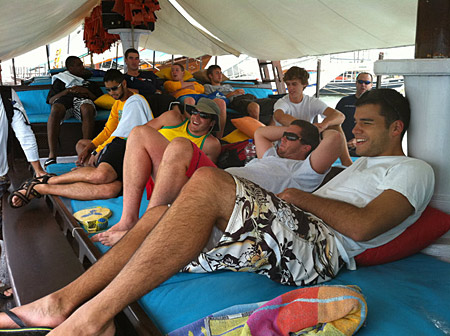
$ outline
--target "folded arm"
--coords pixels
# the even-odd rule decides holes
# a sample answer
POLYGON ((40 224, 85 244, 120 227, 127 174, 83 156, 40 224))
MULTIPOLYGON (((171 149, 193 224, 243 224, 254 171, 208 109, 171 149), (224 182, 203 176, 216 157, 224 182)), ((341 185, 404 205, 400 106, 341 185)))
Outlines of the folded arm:
POLYGON ((257 155, 258 158, 262 158, 264 154, 267 150, 273 146, 273 142, 281 139, 284 133, 288 127, 282 126, 267 126, 265 127, 261 127, 256 130, 254 136, 257 155))
POLYGON ((386 190, 364 207, 360 208, 348 203, 336 200, 327 199, 292 188, 288 188, 277 196, 287 201, 294 204, 304 210, 312 213, 323 220, 325 223, 339 232, 356 241, 367 241, 372 239, 400 224, 404 220, 413 213, 414 209, 406 197, 400 193, 391 189, 386 190))

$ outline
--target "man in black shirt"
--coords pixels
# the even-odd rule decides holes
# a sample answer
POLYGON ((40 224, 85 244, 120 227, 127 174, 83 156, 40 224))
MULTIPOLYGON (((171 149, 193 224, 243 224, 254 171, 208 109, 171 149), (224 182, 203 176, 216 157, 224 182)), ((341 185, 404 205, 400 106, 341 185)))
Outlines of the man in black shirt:
POLYGON ((155 118, 170 109, 169 107, 170 103, 177 100, 169 94, 161 93, 163 80, 159 79, 152 71, 139 71, 139 62, 140 64, 139 52, 133 48, 129 48, 125 53, 124 57, 127 68, 127 72, 125 76, 128 88, 132 91, 140 94, 146 98, 151 108, 153 115, 155 118))
POLYGON ((84 68, 82 61, 77 56, 69 56, 66 60, 66 68, 67 70, 52 77, 52 86, 47 97, 47 103, 52 105, 50 115, 47 124, 49 151, 49 157, 44 166, 56 163, 56 152, 61 122, 73 116, 82 122, 82 135, 84 139, 92 139, 94 135, 94 126, 96 111, 93 101, 100 97, 103 93, 97 83, 85 80, 92 75, 90 71, 84 68))

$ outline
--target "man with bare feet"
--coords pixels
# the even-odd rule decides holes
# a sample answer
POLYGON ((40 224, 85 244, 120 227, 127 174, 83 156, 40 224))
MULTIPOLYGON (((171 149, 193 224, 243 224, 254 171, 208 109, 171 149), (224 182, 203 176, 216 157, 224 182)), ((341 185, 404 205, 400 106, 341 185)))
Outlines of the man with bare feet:
MULTIPOLYGON (((367 249, 383 245, 393 240, 417 220, 431 199, 434 187, 433 169, 424 161, 404 156, 401 141, 409 123, 410 110, 407 100, 398 92, 388 89, 370 90, 357 101, 354 132, 357 143, 357 153, 362 157, 313 194, 290 188, 277 196, 244 179, 238 178, 216 168, 205 167, 196 171, 170 207, 160 206, 150 209, 114 247, 82 275, 67 286, 39 300, 12 310, 27 326, 45 325, 55 328, 48 336, 114 335, 113 318, 129 304, 155 288, 180 270, 188 272, 211 272, 221 269, 239 270, 260 273, 279 283, 298 286, 317 284, 334 278, 345 263, 349 269, 355 269, 354 257, 367 249), (224 235, 216 239, 213 231, 224 235)), ((17 324, 3 312, 0 316, 0 328, 17 328, 17 324)))
MULTIPOLYGON (((319 133, 317 128, 307 121, 299 120, 294 120, 289 127, 268 126, 259 128, 255 134, 255 139, 258 159, 250 162, 244 167, 236 167, 225 169, 231 174, 251 180, 269 191, 276 193, 280 192, 287 188, 297 188, 311 193, 319 186, 332 164, 339 155, 339 142, 342 136, 339 132, 332 130, 324 131, 324 139, 319 143, 319 133), (276 148, 272 142, 280 140, 280 145, 276 148)), ((185 139, 179 138, 173 140, 168 146, 159 165, 156 183, 150 198, 148 209, 161 205, 166 205, 172 203, 195 170, 200 166, 215 166, 212 162, 205 164, 206 158, 199 164, 202 153, 185 139)), ((134 144, 127 149, 124 170, 124 200, 122 217, 120 221, 107 231, 100 233, 93 237, 93 241, 98 241, 107 246, 114 245, 138 220, 140 202, 145 184, 150 175, 143 168, 143 164, 148 156, 140 148, 143 136, 134 140, 133 133, 129 140, 134 144)))
POLYGON ((126 140, 130 132, 135 126, 144 124, 153 118, 150 108, 145 98, 128 90, 123 75, 120 71, 112 69, 107 71, 104 78, 105 88, 116 101, 112 108, 110 116, 103 131, 93 140, 85 139, 78 141, 77 146, 80 151, 79 157, 79 163, 83 164, 89 161, 89 166, 79 168, 59 176, 46 176, 25 181, 19 189, 10 194, 9 203, 12 207, 17 208, 29 203, 31 199, 46 194, 56 195, 74 199, 86 200, 101 199, 116 197, 122 189, 122 171, 126 140))

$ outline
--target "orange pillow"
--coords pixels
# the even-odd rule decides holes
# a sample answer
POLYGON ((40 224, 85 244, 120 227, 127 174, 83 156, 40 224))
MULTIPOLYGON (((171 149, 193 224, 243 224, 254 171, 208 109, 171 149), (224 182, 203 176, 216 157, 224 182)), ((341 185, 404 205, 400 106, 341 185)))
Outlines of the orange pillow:
POLYGON ((234 126, 239 130, 250 138, 254 139, 254 134, 256 130, 260 127, 265 126, 264 124, 257 120, 253 118, 246 116, 245 117, 233 119, 231 121, 234 126))
POLYGON ((432 207, 428 206, 416 222, 410 226, 401 234, 390 242, 378 247, 369 249, 356 256, 355 260, 358 266, 368 266, 386 263, 398 260, 419 252, 450 230, 450 215, 432 207))

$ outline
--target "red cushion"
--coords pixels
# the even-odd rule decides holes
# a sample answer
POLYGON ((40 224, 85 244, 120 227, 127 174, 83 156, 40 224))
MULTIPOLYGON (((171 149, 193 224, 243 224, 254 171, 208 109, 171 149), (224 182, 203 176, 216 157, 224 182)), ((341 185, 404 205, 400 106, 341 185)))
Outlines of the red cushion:
POLYGON ((378 247, 369 249, 356 256, 355 260, 358 266, 367 266, 381 264, 401 259, 418 252, 426 247, 447 232, 450 228, 450 215, 432 207, 428 206, 416 222, 410 226, 401 234, 390 242, 378 247))

